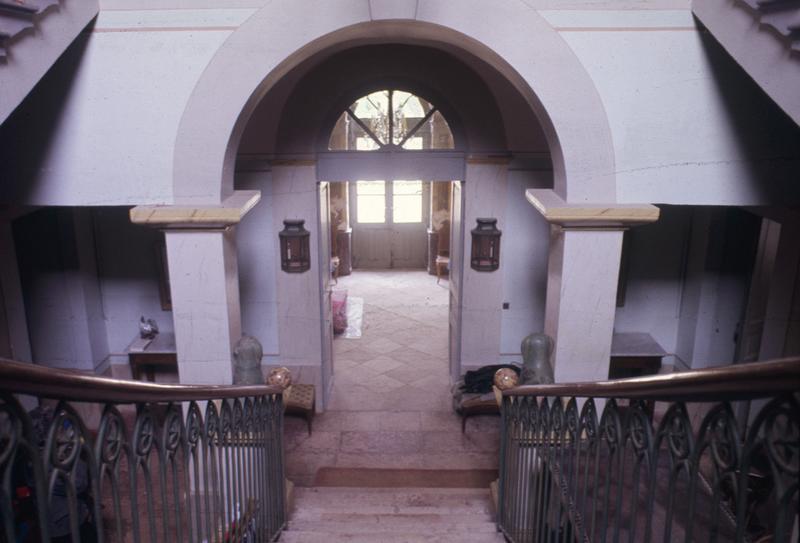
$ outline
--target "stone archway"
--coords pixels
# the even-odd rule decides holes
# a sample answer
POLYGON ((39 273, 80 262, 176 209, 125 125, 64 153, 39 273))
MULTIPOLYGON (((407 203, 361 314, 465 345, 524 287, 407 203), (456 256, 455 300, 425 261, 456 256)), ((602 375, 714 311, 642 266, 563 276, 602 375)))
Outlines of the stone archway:
MULTIPOLYGON (((553 170, 553 191, 547 190, 546 199, 528 190, 528 198, 549 221, 557 224, 550 246, 545 328, 557 340, 553 359, 565 378, 602 379, 608 365, 622 230, 626 222, 647 222, 657 219, 658 209, 617 207, 613 143, 608 120, 593 81, 565 41, 532 7, 514 0, 448 2, 443 0, 343 0, 334 4, 300 0, 274 0, 255 13, 225 41, 205 70, 189 98, 176 135, 173 169, 174 208, 161 210, 142 209, 140 221, 166 226, 170 265, 195 271, 212 255, 220 256, 219 277, 214 279, 214 304, 197 303, 193 293, 203 289, 209 298, 206 274, 172 288, 182 382, 193 382, 184 375, 201 375, 204 382, 212 377, 202 374, 202 367, 217 367, 214 362, 229 357, 241 329, 236 272, 235 240, 228 230, 259 200, 258 191, 234 191, 234 169, 241 136, 255 107, 272 87, 300 63, 318 53, 365 43, 408 43, 461 49, 491 65, 519 92, 538 119, 548 144, 553 170), (207 326, 221 331, 213 350, 208 344, 192 342, 192 335, 207 326), (223 227, 204 239, 199 231, 223 227), (561 216, 578 217, 578 221, 559 222, 561 216), (585 270, 600 270, 588 277, 585 270)), ((212 379, 230 382, 229 372, 212 379)))
POLYGON ((216 205, 232 194, 235 157, 242 131, 255 106, 274 83, 301 61, 326 48, 361 40, 390 40, 439 42, 462 48, 494 65, 521 92, 537 115, 546 133, 553 161, 555 191, 565 200, 577 203, 615 200, 614 156, 610 131, 602 103, 590 78, 567 44, 532 8, 511 0, 499 0, 490 6, 479 0, 457 2, 394 2, 346 0, 335 4, 295 0, 277 0, 263 7, 230 36, 211 61, 190 97, 177 132, 174 161, 174 200, 177 205, 216 205))

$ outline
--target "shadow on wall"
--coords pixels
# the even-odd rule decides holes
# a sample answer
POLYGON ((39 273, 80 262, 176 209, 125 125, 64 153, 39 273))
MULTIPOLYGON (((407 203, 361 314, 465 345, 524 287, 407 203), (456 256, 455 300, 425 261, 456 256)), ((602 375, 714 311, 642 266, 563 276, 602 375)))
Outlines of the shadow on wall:
POLYGON ((719 95, 728 115, 730 126, 730 136, 736 138, 741 155, 736 159, 737 165, 747 169, 758 193, 767 201, 785 204, 790 203, 800 203, 800 183, 796 182, 797 175, 796 164, 800 157, 800 126, 796 125, 749 76, 708 32, 700 32, 699 36, 719 95))
POLYGON ((0 204, 12 205, 16 202, 29 201, 29 196, 35 193, 39 171, 50 150, 53 138, 58 132, 65 105, 73 89, 77 73, 91 36, 91 30, 96 22, 92 21, 77 37, 23 101, 0 127, 0 170, 3 174, 0 184, 0 204))

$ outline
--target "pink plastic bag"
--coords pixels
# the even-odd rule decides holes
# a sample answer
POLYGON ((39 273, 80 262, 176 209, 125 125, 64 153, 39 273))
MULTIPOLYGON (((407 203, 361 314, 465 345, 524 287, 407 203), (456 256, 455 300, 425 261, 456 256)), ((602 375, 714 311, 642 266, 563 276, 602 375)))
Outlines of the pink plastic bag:
POLYGON ((344 333, 347 328, 347 290, 334 290, 331 294, 331 298, 333 318, 333 330, 335 334, 339 334, 344 333))

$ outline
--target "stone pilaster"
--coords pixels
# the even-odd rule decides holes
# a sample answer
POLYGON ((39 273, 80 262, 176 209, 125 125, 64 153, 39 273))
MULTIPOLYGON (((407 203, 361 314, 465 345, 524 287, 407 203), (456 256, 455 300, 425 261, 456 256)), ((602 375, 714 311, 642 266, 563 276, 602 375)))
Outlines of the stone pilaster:
POLYGON ((529 201, 551 224, 545 321, 545 332, 554 339, 553 363, 556 382, 572 382, 604 380, 608 377, 611 344, 616 306, 616 295, 624 230, 632 226, 653 222, 658 219, 659 211, 655 206, 622 204, 568 204, 551 190, 531 189, 526 194, 529 201))

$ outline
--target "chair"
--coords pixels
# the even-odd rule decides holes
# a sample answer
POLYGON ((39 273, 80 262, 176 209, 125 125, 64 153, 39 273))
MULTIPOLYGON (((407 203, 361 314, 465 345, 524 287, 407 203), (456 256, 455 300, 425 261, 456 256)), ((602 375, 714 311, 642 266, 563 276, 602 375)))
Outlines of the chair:
POLYGON ((291 385, 289 394, 285 404, 285 414, 289 416, 299 416, 306 420, 309 436, 312 432, 312 423, 315 412, 315 389, 314 385, 308 384, 294 384, 291 385))

